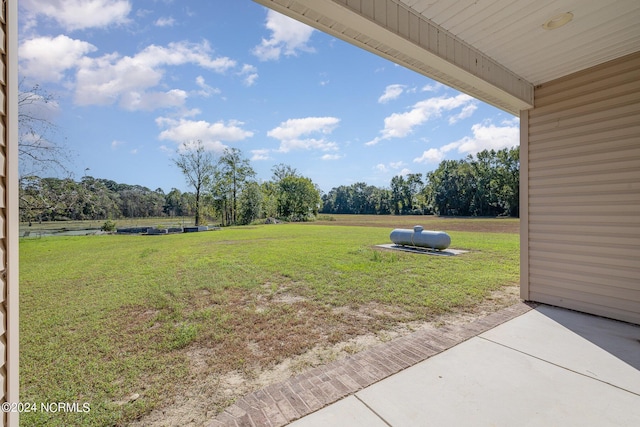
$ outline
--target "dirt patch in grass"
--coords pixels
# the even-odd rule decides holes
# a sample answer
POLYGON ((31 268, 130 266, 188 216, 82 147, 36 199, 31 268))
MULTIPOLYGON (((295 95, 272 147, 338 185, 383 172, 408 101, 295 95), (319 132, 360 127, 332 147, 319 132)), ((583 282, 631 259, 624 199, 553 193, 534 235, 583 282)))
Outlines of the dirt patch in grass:
POLYGON ((427 320, 410 320, 412 315, 392 307, 376 304, 366 304, 356 309, 319 307, 301 297, 279 295, 273 298, 262 298, 259 304, 254 304, 246 293, 234 291, 230 297, 237 310, 229 320, 229 335, 215 340, 210 334, 205 333, 181 351, 188 361, 189 375, 159 407, 130 425, 137 426, 201 426, 240 397, 274 383, 280 382, 314 367, 332 362, 369 348, 375 345, 419 330, 468 323, 519 301, 519 286, 513 284, 494 291, 480 303, 434 316, 427 320))

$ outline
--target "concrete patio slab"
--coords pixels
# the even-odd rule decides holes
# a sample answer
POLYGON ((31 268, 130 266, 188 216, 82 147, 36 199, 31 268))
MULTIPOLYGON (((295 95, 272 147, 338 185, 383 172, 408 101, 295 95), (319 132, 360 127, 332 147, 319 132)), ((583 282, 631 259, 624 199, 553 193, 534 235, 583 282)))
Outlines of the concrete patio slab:
POLYGON ((400 251, 408 252, 416 254, 420 254, 440 256, 455 256, 470 252, 465 250, 453 249, 450 248, 445 250, 433 250, 428 248, 412 246, 405 246, 393 244, 380 244, 375 246, 384 249, 400 251))
POLYGON ((573 311, 547 306, 542 306, 480 335, 481 337, 573 371, 616 386, 640 395, 640 326, 612 320, 573 311))
POLYGON ((542 426, 637 426, 640 421, 640 397, 509 348, 478 338, 472 339, 358 393, 357 396, 391 426, 513 426, 517 425, 542 426))
POLYGON ((640 426, 640 400, 637 358, 640 352, 639 326, 546 306, 541 306, 370 386, 340 401, 291 424, 296 427, 355 425, 361 420, 367 425, 408 426, 550 426, 640 426))

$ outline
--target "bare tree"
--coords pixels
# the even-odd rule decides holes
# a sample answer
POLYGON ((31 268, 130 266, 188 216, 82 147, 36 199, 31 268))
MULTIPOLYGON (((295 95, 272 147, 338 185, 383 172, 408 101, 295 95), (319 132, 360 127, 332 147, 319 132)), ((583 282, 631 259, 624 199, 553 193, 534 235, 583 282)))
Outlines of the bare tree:
POLYGON ((195 225, 200 225, 201 221, 202 209, 201 203, 203 194, 209 183, 215 170, 213 154, 205 149, 204 143, 200 140, 185 143, 183 151, 179 151, 177 157, 173 159, 174 164, 181 170, 187 182, 195 191, 195 225))
POLYGON ((58 128, 52 120, 58 109, 58 104, 55 97, 37 84, 30 88, 24 88, 24 80, 19 83, 18 107, 19 141, 18 139, 20 172, 21 177, 35 175, 40 175, 46 172, 57 171, 68 172, 67 166, 70 161, 70 153, 65 144, 57 141, 58 128))

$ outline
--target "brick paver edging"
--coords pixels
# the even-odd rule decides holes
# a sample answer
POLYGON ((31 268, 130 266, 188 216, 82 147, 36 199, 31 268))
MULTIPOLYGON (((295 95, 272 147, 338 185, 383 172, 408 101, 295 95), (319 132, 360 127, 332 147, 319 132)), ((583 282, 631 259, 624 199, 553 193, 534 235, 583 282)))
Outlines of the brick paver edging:
POLYGON ((318 410, 381 380, 403 370, 531 310, 533 305, 518 303, 465 325, 447 326, 434 330, 421 330, 378 345, 340 360, 310 370, 297 376, 249 394, 239 399, 215 418, 207 423, 207 427, 266 427, 282 426, 318 410))

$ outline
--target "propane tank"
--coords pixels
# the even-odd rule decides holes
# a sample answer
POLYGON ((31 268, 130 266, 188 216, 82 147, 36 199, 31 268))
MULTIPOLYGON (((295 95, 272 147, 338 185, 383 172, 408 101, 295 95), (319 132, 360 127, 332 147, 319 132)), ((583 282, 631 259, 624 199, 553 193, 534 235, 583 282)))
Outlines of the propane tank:
POLYGON ((391 241, 397 245, 404 246, 410 246, 428 248, 436 250, 443 250, 449 247, 451 240, 450 236, 446 233, 442 231, 434 231, 424 230, 422 226, 416 225, 413 230, 405 229, 395 229, 391 232, 390 237, 391 241))

